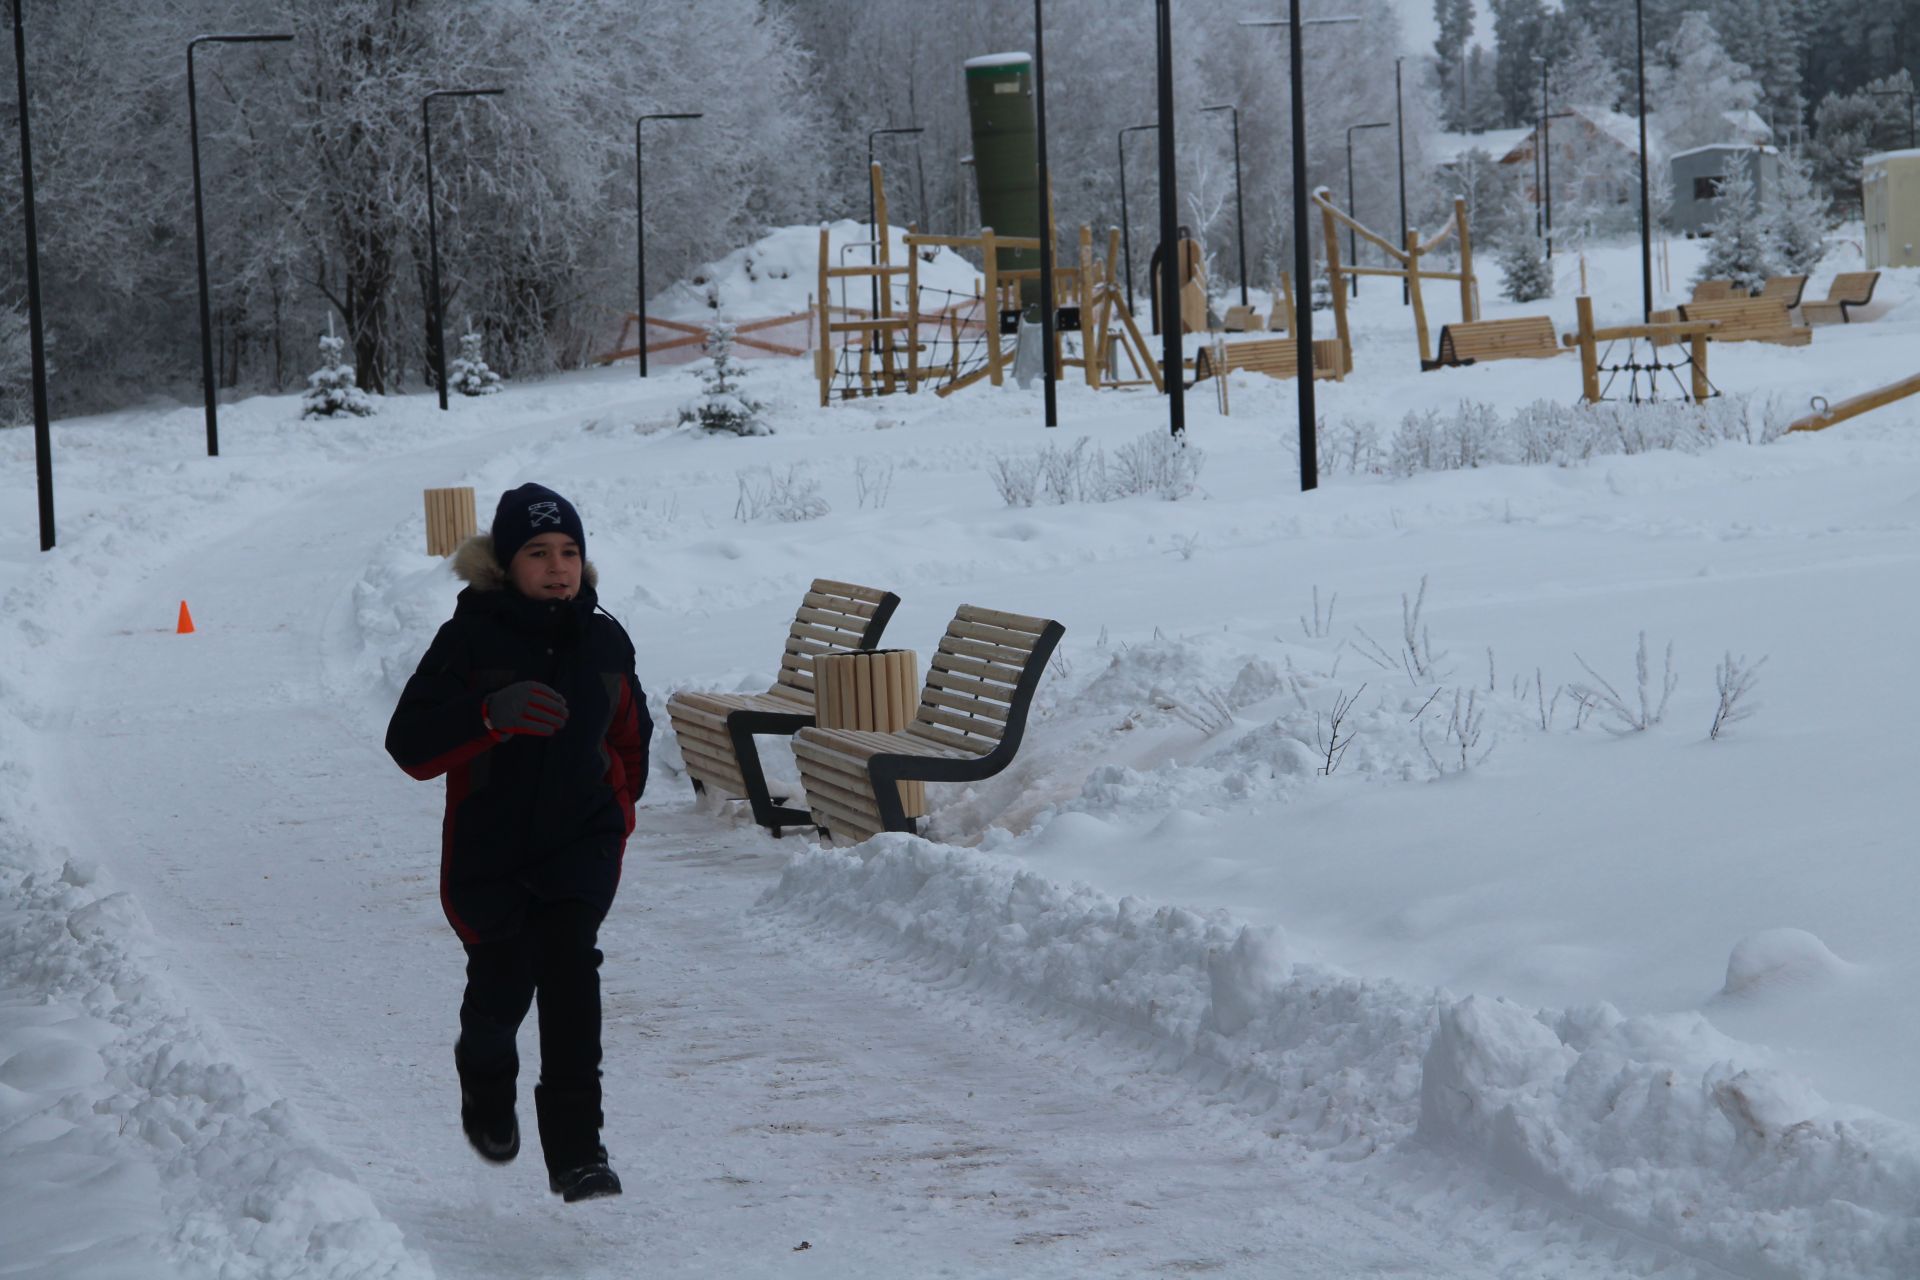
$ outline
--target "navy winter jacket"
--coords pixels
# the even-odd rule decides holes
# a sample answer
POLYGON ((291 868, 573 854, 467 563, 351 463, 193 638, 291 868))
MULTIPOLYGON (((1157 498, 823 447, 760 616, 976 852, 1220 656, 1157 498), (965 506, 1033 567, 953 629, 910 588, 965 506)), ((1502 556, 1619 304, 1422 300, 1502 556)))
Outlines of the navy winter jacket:
POLYGON ((469 582, 403 691, 386 736, 387 751, 406 772, 422 781, 446 774, 448 780, 441 867, 441 899, 447 918, 464 942, 488 941, 516 934, 528 906, 537 901, 581 900, 606 911, 613 901, 636 804, 645 786, 652 726, 629 638, 613 618, 597 612, 592 565, 583 565, 583 588, 572 601, 533 600, 513 590, 494 556, 490 538, 482 534, 463 545, 455 555, 454 570, 469 582), (544 682, 565 697, 570 718, 552 737, 498 734, 485 727, 481 709, 488 694, 525 679, 544 682))

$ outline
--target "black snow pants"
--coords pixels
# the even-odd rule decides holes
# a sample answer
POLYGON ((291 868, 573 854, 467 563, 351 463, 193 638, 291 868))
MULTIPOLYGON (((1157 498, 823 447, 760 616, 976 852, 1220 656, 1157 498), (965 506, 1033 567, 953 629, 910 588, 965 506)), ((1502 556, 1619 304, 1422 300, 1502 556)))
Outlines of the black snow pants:
POLYGON ((516 1032, 537 997, 541 1071, 534 1101, 546 1168, 557 1174, 598 1158, 601 1126, 601 1014, 597 931, 604 914, 597 906, 577 900, 534 905, 520 933, 501 940, 467 944, 467 984, 460 1012, 461 1032, 455 1055, 465 1102, 484 1116, 503 1116, 513 1108, 518 1068, 516 1032))

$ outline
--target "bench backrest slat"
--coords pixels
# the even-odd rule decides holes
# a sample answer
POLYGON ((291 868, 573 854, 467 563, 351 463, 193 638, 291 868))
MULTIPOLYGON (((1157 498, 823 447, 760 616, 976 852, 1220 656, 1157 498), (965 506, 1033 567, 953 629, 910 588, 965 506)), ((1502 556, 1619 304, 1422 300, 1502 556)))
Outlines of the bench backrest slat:
POLYGON ((983 754, 1019 740, 1040 670, 1061 632, 1058 624, 1045 619, 962 605, 930 660, 928 674, 915 720, 906 731, 947 746, 983 754))
POLYGON ((1763 284, 1759 297, 1784 301, 1789 308, 1798 306, 1808 278, 1805 274, 1769 277, 1763 284))
POLYGON ((1727 300, 1737 296, 1737 287, 1733 280, 1725 278, 1715 278, 1698 281, 1694 286, 1691 297, 1692 303, 1727 300))
POLYGON ((806 593, 789 630, 777 680, 770 692, 812 703, 814 691, 813 660, 820 655, 858 651, 875 647, 899 600, 891 592, 825 579, 815 579, 806 593))
POLYGON ((1680 308, 1683 318, 1688 321, 1710 319, 1719 321, 1721 326, 1712 333, 1711 338, 1722 340, 1757 334, 1773 334, 1793 328, 1785 300, 1778 298, 1752 297, 1718 301, 1689 303, 1680 308))
POLYGON ((1855 305, 1864 305, 1869 302, 1879 276, 1879 271, 1839 273, 1830 286, 1826 300, 1830 302, 1845 302, 1855 305))

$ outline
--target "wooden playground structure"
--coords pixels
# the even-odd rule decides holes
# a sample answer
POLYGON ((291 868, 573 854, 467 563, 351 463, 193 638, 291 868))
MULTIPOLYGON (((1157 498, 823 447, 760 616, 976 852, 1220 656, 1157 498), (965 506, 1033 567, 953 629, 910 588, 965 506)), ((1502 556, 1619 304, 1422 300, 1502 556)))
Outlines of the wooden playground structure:
POLYGON ((1596 327, 1591 298, 1583 294, 1576 299, 1577 331, 1562 336, 1563 345, 1579 351, 1582 374, 1582 398, 1589 403, 1601 403, 1619 372, 1629 374, 1629 400, 1636 403, 1658 398, 1658 378, 1663 371, 1678 377, 1679 368, 1691 370, 1686 392, 1696 405, 1718 394, 1708 377, 1708 339, 1722 324, 1715 318, 1596 327), (1662 344, 1683 344, 1688 348, 1686 358, 1669 361, 1661 359, 1662 344), (1627 352, 1620 363, 1608 363, 1614 343, 1627 342, 1627 352), (1644 361, 1639 356, 1638 343, 1648 343, 1652 355, 1644 361), (1602 372, 1610 375, 1604 387, 1599 379, 1602 372), (1641 392, 1642 376, 1646 378, 1646 393, 1641 392), (1602 343, 1610 344, 1604 355, 1599 348, 1602 343))
POLYGON ((1347 306, 1347 277, 1364 275, 1403 280, 1408 287, 1422 369, 1434 367, 1422 280, 1440 280, 1458 283, 1463 327, 1473 326, 1479 319, 1478 283, 1473 271, 1472 243, 1464 196, 1454 198, 1452 216, 1440 230, 1423 242, 1417 230, 1408 229, 1405 246, 1400 248, 1337 207, 1325 187, 1313 191, 1312 199, 1322 212, 1326 258, 1335 316, 1336 335, 1341 347, 1345 373, 1352 370, 1352 347, 1347 306), (1339 230, 1344 225, 1356 236, 1380 248, 1398 267, 1367 267, 1342 263, 1339 230), (1452 271, 1423 269, 1421 261, 1457 236, 1459 268, 1452 271))
MULTIPOLYGON (((894 263, 882 168, 877 162, 871 169, 875 213, 873 261, 842 266, 833 262, 828 228, 821 227, 817 307, 820 341, 814 357, 822 407, 834 399, 916 392, 929 383, 942 397, 983 380, 1002 386, 1012 367, 1014 355, 1002 341, 1017 334, 1023 284, 1039 277, 1038 269, 1002 269, 1000 251, 1040 248, 1038 237, 999 236, 989 227, 972 236, 933 235, 907 228, 905 263, 894 263), (923 287, 918 274, 923 252, 944 247, 981 256, 983 276, 971 296, 923 287), (869 282, 876 306, 864 309, 832 302, 832 282, 869 282), (894 282, 904 283, 905 309, 895 308, 894 282)), ((1081 369, 1089 388, 1149 385, 1164 391, 1163 375, 1126 303, 1114 273, 1119 254, 1119 230, 1110 231, 1104 260, 1095 258, 1091 228, 1080 228, 1078 261, 1054 269, 1054 289, 1060 321, 1054 332, 1055 370, 1081 369), (1078 334, 1077 350, 1067 345, 1068 334, 1078 334)))

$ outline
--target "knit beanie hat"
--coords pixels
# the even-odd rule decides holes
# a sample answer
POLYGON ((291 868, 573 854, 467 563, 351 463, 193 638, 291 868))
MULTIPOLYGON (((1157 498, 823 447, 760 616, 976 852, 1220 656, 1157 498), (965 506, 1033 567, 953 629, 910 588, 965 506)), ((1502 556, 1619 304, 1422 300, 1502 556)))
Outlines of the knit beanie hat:
POLYGON ((508 567, 519 550, 531 539, 544 533, 555 532, 569 536, 578 544, 582 558, 586 555, 584 529, 578 513, 568 500, 545 486, 530 482, 503 493, 496 508, 490 532, 496 557, 502 568, 508 567))

